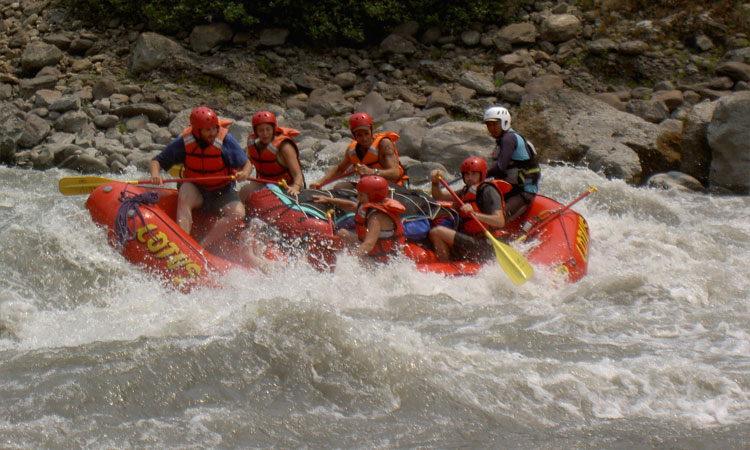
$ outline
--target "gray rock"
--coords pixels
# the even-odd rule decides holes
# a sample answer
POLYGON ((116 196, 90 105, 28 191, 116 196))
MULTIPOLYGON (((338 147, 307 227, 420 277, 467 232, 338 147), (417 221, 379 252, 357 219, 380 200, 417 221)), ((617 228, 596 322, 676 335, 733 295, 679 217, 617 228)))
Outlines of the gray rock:
POLYGON ((75 110, 79 110, 81 107, 81 100, 79 97, 72 95, 65 95, 56 100, 48 106, 48 110, 63 113, 69 111, 75 110))
POLYGON ((225 23, 212 23, 204 25, 198 25, 194 27, 189 37, 189 41, 192 49, 198 53, 205 53, 220 45, 231 41, 233 36, 233 32, 230 26, 225 23))
POLYGON ((668 190, 674 189, 689 192, 704 192, 705 188, 698 180, 684 173, 676 171, 670 171, 670 172, 654 174, 646 180, 646 185, 651 188, 658 188, 668 190))
POLYGON ((62 59, 63 55, 62 51, 56 46, 39 41, 36 41, 29 44, 25 49, 21 56, 21 68, 26 73, 34 73, 39 69, 46 66, 54 66, 62 59))
POLYGON ((410 40, 403 36, 395 34, 390 34, 380 43, 380 50, 382 54, 400 54, 409 55, 416 52, 416 47, 410 40))
POLYGON ((575 16, 571 14, 551 14, 542 22, 540 35, 542 39, 553 43, 564 42, 569 40, 575 38, 577 34, 581 32, 582 24, 580 20, 575 16))
POLYGON ((117 116, 126 118, 139 115, 143 115, 148 117, 150 121, 160 125, 167 124, 169 120, 169 112, 161 105, 149 103, 138 103, 119 106, 110 111, 117 116))
POLYGON ((671 148, 666 148, 656 143, 661 132, 659 127, 634 115, 622 112, 602 102, 592 101, 590 96, 568 89, 559 89, 532 96, 526 96, 514 118, 513 127, 532 140, 542 161, 568 161, 574 163, 581 162, 592 148, 596 149, 589 160, 607 168, 610 173, 630 174, 633 178, 625 180, 632 183, 640 183, 642 177, 647 177, 654 173, 672 170, 681 156, 671 148), (629 150, 623 157, 605 156, 604 152, 624 150, 626 147, 638 155, 640 166, 640 175, 636 175, 629 150), (609 167, 619 161, 627 164, 619 169, 609 167))
POLYGON ((88 123, 88 116, 83 111, 78 110, 74 111, 68 111, 55 120, 55 124, 54 125, 56 130, 68 133, 78 133, 84 125, 88 123))
POLYGON ((356 111, 360 111, 367 112, 375 122, 381 122, 388 119, 389 103, 377 91, 372 91, 368 94, 367 94, 355 108, 356 111))
POLYGON ((490 157, 495 144, 494 139, 488 134, 485 126, 479 123, 461 122, 452 122, 428 129, 423 138, 422 148, 420 153, 422 162, 437 162, 443 165, 451 171, 457 172, 464 159, 470 156, 481 156, 486 158, 490 157))
POLYGON ((410 117, 386 122, 381 128, 387 131, 391 131, 397 133, 400 137, 396 145, 400 156, 405 156, 420 159, 423 140, 425 134, 428 128, 427 120, 423 118, 410 117))
POLYGON ((116 125, 119 121, 119 117, 115 115, 111 114, 103 114, 94 117, 93 121, 95 125, 101 128, 110 128, 116 125))
POLYGON ((187 53, 181 45, 171 39, 156 33, 147 32, 139 35, 132 52, 130 64, 130 71, 136 74, 144 72, 148 72, 161 67, 167 63, 166 68, 174 70, 192 68, 196 67, 194 63, 187 55, 187 53))
POLYGON ((483 95, 493 95, 497 93, 497 88, 494 84, 491 78, 488 77, 473 71, 467 71, 460 76, 459 81, 460 84, 477 92, 483 95))
POLYGON ((718 65, 715 70, 717 74, 723 74, 739 81, 750 82, 750 65, 742 62, 727 61, 718 65))
POLYGON ((353 105, 345 99, 342 89, 336 85, 326 85, 325 87, 313 90, 310 94, 306 108, 306 112, 308 116, 314 116, 319 114, 325 117, 338 115, 353 111, 353 105))
POLYGON ((51 126, 48 121, 41 118, 34 114, 27 114, 23 134, 18 141, 18 146, 25 148, 31 148, 41 143, 51 131, 51 126))
POLYGON ((750 152, 748 148, 750 137, 750 91, 743 91, 721 98, 717 104, 711 121, 707 130, 707 139, 712 152, 712 158, 709 177, 710 183, 709 187, 713 192, 718 188, 725 189, 736 194, 746 195, 750 194, 750 152))
POLYGON ((531 45, 535 44, 538 34, 536 27, 533 23, 525 22, 521 23, 516 23, 505 26, 497 32, 499 38, 508 42, 513 45, 531 45))
POLYGON ((654 99, 648 100, 632 99, 627 102, 626 111, 636 115, 647 121, 658 124, 669 117, 669 110, 663 101, 654 99))

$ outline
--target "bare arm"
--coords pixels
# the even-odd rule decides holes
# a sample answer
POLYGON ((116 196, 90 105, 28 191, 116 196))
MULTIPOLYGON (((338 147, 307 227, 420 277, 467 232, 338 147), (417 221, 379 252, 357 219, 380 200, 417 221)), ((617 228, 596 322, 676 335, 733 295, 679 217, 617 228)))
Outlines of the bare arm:
POLYGON ((342 210, 351 212, 355 211, 357 206, 357 202, 352 201, 344 199, 336 198, 332 198, 320 195, 313 195, 312 197, 316 204, 317 203, 330 204, 342 210))
POLYGON ((441 189, 441 184, 439 180, 442 178, 442 172, 439 170, 433 170, 431 173, 431 194, 434 199, 440 201, 447 201, 454 202, 453 196, 449 193, 441 189))
POLYGON ((345 154, 343 159, 337 166, 333 167, 319 181, 313 184, 314 185, 321 186, 325 184, 330 180, 339 175, 345 173, 346 170, 351 164, 346 154, 345 154))
POLYGON ((288 191, 291 195, 298 195, 304 186, 304 181, 301 167, 294 147, 289 141, 285 141, 281 147, 280 152, 284 165, 289 171, 293 180, 291 185, 289 186, 288 191))
MULTIPOLYGON (((396 156, 394 144, 389 138, 383 138, 378 145, 379 155, 379 164, 383 167, 379 171, 379 175, 388 180, 396 183, 399 180, 400 174, 399 162, 396 156)), ((375 169, 368 167, 361 167, 357 170, 361 176, 370 175, 375 174, 375 169)))
POLYGON ((359 257, 365 257, 375 246, 382 228, 381 218, 379 214, 387 217, 383 212, 377 211, 368 217, 367 224, 367 232, 365 238, 354 252, 355 255, 359 257))

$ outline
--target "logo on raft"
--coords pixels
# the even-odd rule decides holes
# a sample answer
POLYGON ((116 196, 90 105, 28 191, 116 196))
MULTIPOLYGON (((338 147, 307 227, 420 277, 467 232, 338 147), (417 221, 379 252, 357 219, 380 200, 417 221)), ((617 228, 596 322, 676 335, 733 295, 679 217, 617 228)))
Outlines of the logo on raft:
MULTIPOLYGON (((170 241, 165 233, 158 231, 158 227, 152 223, 137 229, 136 238, 138 242, 145 244, 150 254, 157 259, 169 258, 166 262, 166 270, 173 271, 179 269, 183 269, 187 277, 194 280, 200 277, 202 270, 201 266, 197 264, 184 253, 181 250, 176 243, 170 241)), ((185 280, 184 275, 176 274, 171 280, 175 284, 181 283, 185 280)))
MULTIPOLYGON (((579 216, 578 227, 576 235, 575 249, 578 251, 582 262, 587 263, 589 244, 589 237, 588 226, 584 218, 579 216)), ((572 263, 574 266, 577 260, 573 257, 572 261, 567 262, 560 265, 555 269, 555 274, 564 279, 569 280, 569 276, 570 276, 568 264, 572 263)))

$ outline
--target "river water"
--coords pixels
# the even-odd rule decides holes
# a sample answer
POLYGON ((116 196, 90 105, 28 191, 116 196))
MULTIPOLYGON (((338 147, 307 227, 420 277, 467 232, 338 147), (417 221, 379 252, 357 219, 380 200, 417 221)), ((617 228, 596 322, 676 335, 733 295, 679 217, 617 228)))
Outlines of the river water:
MULTIPOLYGON (((232 272, 223 279, 223 287, 198 290, 188 294, 170 291, 129 264, 106 241, 105 232, 93 224, 84 205, 87 196, 60 196, 57 181, 73 173, 56 170, 42 172, 0 167, 0 260, 5 274, 0 281, 0 448, 620 448, 749 448, 750 442, 750 203, 749 199, 636 188, 574 167, 545 167, 541 192, 566 204, 595 184, 599 190, 574 206, 589 222, 591 233, 589 275, 577 284, 560 286, 541 268, 524 286, 514 286, 494 264, 475 277, 452 279, 417 272, 407 261, 367 270, 346 256, 334 273, 322 274, 298 261, 271 275, 232 272)), ((143 173, 131 173, 119 179, 143 179, 143 173)))

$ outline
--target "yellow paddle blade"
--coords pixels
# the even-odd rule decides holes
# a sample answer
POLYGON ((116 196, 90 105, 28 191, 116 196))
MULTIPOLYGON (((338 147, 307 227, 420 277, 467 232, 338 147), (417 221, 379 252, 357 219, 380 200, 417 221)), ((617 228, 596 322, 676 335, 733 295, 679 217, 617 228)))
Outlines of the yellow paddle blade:
POLYGON ((533 268, 529 262, 517 251, 512 247, 497 240, 488 230, 484 232, 492 244, 498 261, 500 265, 514 284, 520 285, 527 281, 533 274, 533 268))
POLYGON ((93 176, 82 176, 78 177, 66 177, 59 180, 59 190, 61 194, 66 195, 90 194, 98 187, 107 183, 117 181, 117 180, 93 176))

